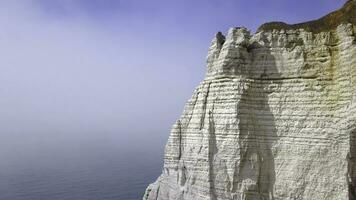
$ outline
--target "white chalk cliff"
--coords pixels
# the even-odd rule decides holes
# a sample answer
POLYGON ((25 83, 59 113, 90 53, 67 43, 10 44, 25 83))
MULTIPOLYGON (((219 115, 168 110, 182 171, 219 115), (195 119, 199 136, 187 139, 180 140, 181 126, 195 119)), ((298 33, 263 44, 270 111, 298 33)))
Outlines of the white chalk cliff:
POLYGON ((315 21, 294 25, 289 25, 282 23, 271 23, 263 25, 253 36, 244 28, 231 28, 226 37, 219 32, 213 40, 207 58, 207 70, 206 77, 196 89, 193 95, 186 105, 183 114, 174 125, 166 147, 162 175, 148 187, 143 200, 356 200, 356 194, 356 19, 356 0, 350 0, 339 10, 315 21))

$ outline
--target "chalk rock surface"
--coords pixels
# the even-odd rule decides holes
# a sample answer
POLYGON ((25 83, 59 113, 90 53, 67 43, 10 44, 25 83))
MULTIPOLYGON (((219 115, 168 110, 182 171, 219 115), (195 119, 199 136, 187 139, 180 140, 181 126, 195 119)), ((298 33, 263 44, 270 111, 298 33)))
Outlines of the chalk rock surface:
POLYGON ((356 25, 351 15, 334 22, 328 26, 330 16, 356 14, 356 1, 351 0, 343 8, 351 11, 339 13, 335 12, 323 18, 324 29, 320 30, 319 26, 315 29, 306 22, 303 26, 272 24, 263 25, 256 34, 252 35, 244 28, 231 28, 226 36, 219 32, 212 42, 207 58, 207 70, 206 77, 196 89, 193 95, 186 105, 183 114, 174 125, 166 147, 163 172, 156 182, 147 187, 143 200, 320 200, 356 200, 356 29, 356 25))

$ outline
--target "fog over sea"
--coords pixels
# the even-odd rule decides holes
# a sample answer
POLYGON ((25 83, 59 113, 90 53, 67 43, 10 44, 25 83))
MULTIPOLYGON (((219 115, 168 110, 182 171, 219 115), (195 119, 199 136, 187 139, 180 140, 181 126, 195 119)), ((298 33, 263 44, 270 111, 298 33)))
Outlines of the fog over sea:
MULTIPOLYGON (((0 162, 0 199, 3 200, 136 200, 141 199, 148 184, 152 182, 159 176, 162 167, 163 149, 159 148, 147 149, 143 151, 144 147, 138 148, 132 142, 132 149, 126 151, 120 148, 118 138, 111 138, 112 142, 106 142, 97 140, 76 143, 70 142, 65 138, 61 138, 61 140, 50 144, 51 141, 47 141, 48 146, 43 147, 34 146, 27 150, 20 150, 21 146, 17 146, 11 150, 16 152, 1 152, 0 156, 4 161, 5 153, 18 156, 13 158, 7 158, 5 162, 0 162), (61 146, 61 142, 67 143, 61 146)), ((22 148, 26 149, 26 147, 22 143, 22 148)))

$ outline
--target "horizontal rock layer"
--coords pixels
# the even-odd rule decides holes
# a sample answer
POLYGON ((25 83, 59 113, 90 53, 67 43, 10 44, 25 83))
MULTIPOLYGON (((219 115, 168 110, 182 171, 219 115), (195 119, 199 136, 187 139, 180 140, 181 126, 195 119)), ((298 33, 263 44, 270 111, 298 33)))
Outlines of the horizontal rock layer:
POLYGON ((245 28, 231 28, 226 37, 219 32, 213 40, 207 58, 207 71, 206 78, 196 89, 193 95, 186 105, 183 114, 174 125, 165 150, 164 169, 158 180, 147 188, 144 200, 275 200, 314 200, 318 199, 333 200, 355 199, 356 171, 356 25, 344 23, 333 30, 316 34, 302 29, 261 31, 252 36, 245 28))

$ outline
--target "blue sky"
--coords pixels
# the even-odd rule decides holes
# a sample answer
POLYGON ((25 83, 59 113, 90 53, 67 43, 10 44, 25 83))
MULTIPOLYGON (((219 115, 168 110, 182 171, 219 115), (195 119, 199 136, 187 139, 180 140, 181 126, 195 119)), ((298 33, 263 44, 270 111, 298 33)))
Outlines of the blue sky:
POLYGON ((229 27, 245 26, 254 32, 260 24, 270 21, 284 21, 288 23, 295 23, 318 18, 342 6, 346 0, 163 0, 6 0, 0 0, 0 52, 2 56, 0 63, 0 106, 2 110, 0 117, 1 125, 0 150, 2 157, 18 146, 30 152, 39 151, 43 148, 53 148, 57 140, 69 144, 101 142, 106 145, 118 145, 123 148, 136 144, 144 149, 162 149, 174 121, 179 117, 185 103, 204 76, 205 70, 205 58, 211 40, 217 31, 226 32, 229 27))

